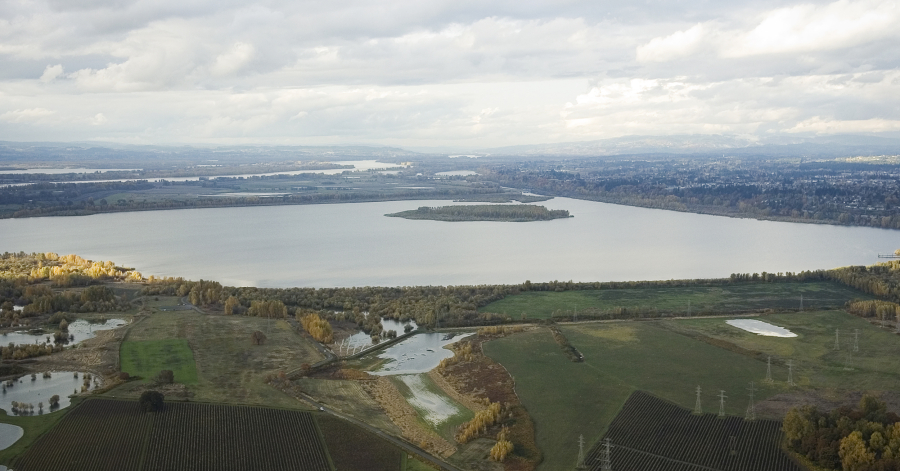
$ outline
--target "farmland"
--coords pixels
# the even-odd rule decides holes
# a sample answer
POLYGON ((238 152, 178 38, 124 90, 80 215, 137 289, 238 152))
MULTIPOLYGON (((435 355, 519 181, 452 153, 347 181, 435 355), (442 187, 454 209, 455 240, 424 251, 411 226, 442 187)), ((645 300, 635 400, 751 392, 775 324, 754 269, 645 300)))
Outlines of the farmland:
POLYGON ((666 313, 682 316, 690 313, 694 315, 750 311, 799 309, 802 297, 803 307, 809 309, 840 308, 850 299, 871 299, 868 295, 835 282, 820 282, 788 283, 741 283, 713 286, 655 287, 568 291, 561 292, 543 291, 533 291, 507 297, 479 308, 479 312, 488 312, 506 314, 518 319, 522 314, 531 319, 546 319, 555 316, 571 317, 575 312, 579 317, 623 308, 635 311, 666 313))
POLYGON ((292 469, 331 470, 327 452, 314 419, 309 413, 276 409, 205 404, 169 403, 161 413, 142 413, 137 402, 91 399, 71 410, 55 428, 41 438, 24 454, 15 461, 14 468, 23 471, 55 469, 104 471, 149 469, 160 470, 273 470, 292 469))
MULTIPOLYGON (((612 468, 618 471, 644 471, 650 469, 663 469, 679 471, 697 471, 713 469, 724 471, 800 471, 799 467, 779 448, 783 437, 780 421, 766 420, 749 421, 735 417, 719 417, 710 413, 700 415, 640 391, 632 394, 611 424, 604 438, 609 438, 611 447, 609 456, 612 468)), ((590 470, 601 470, 603 445, 599 443, 586 456, 585 463, 590 470)))
MULTIPOLYGON (((745 391, 750 381, 762 381, 766 372, 765 362, 711 345, 671 331, 654 322, 613 322, 564 326, 561 330, 584 356, 584 363, 571 362, 546 328, 498 339, 484 344, 484 352, 507 368, 516 382, 516 391, 535 422, 538 445, 544 453, 544 460, 539 469, 553 470, 574 467, 578 435, 583 434, 588 444, 594 444, 603 434, 631 393, 636 390, 645 390, 684 407, 694 406, 694 387, 701 385, 706 392, 705 401, 712 401, 718 390, 723 389, 733 397, 726 404, 726 414, 742 415, 747 405, 745 391)), ((768 387, 760 386, 756 398, 763 399, 783 390, 785 386, 778 384, 768 387)), ((785 375, 784 368, 776 368, 774 374, 785 375)))

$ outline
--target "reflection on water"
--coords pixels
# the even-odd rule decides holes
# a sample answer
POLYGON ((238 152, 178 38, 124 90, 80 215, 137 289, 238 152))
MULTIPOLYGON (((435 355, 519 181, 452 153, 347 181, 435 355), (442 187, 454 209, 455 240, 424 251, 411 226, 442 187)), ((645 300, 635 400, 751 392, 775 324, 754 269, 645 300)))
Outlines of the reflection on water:
POLYGON ((387 348, 378 354, 377 358, 387 360, 379 371, 370 372, 375 375, 402 375, 424 373, 436 368, 442 359, 453 357, 453 352, 443 347, 472 334, 421 333, 412 336, 387 348))
POLYGON ((788 329, 770 324, 765 322, 753 319, 735 319, 733 320, 727 320, 726 323, 743 330, 753 333, 764 336, 783 337, 788 338, 797 336, 788 329))
POLYGON ((437 394, 429 390, 425 383, 424 375, 418 374, 416 375, 401 375, 397 378, 408 387, 412 396, 407 398, 408 402, 419 412, 422 419, 434 426, 437 426, 463 411, 448 397, 437 394))
MULTIPOLYGON (((76 343, 93 337, 100 331, 113 329, 128 324, 124 319, 115 318, 100 322, 92 323, 85 320, 77 320, 68 325, 68 333, 75 338, 71 343, 76 343)), ((26 332, 12 332, 8 333, 0 334, 0 345, 7 346, 10 342, 17 345, 28 344, 40 344, 53 342, 53 332, 48 332, 41 334, 37 334, 26 332)))
POLYGON ((875 263, 879 254, 895 250, 898 232, 883 229, 760 221, 639 208, 556 197, 540 204, 550 209, 568 209, 575 217, 535 223, 447 222, 387 218, 383 215, 428 206, 455 204, 444 200, 396 201, 368 203, 299 205, 110 213, 73 217, 16 218, 0 220, 4 251, 76 253, 88 259, 113 260, 121 266, 136 267, 142 274, 214 280, 229 286, 288 287, 467 285, 553 281, 624 281, 727 277, 733 273, 800 271, 875 263), (244 227, 265 228, 277 220, 279 230, 234 231, 235 220, 244 227), (128 237, 123 238, 118 228, 129 228, 128 237), (64 223, 66 231, 55 230, 64 223))
POLYGON ((0 408, 4 409, 8 414, 21 415, 34 415, 51 412, 67 407, 71 402, 69 396, 77 392, 88 391, 98 388, 100 378, 89 376, 80 372, 63 371, 59 372, 51 372, 49 377, 45 376, 40 373, 33 375, 25 375, 12 380, 2 381, 2 393, 0 393, 0 408), (50 398, 55 395, 59 395, 59 407, 50 409, 50 398), (14 410, 12 406, 13 402, 29 404, 34 408, 18 408, 14 410), (39 403, 43 403, 43 411, 39 408, 39 403))
MULTIPOLYGON (((4 423, 0 423, 0 450, 3 450, 14 444, 24 434, 24 430, 20 427, 13 425, 4 423)), ((1 470, 6 468, 0 468, 1 470)))
MULTIPOLYGON (((381 343, 388 340, 387 338, 380 338, 377 342, 373 343, 370 335, 360 331, 348 337, 335 345, 334 348, 340 355, 349 356, 381 343)), ((384 332, 394 330, 398 336, 404 334, 406 326, 410 326, 412 331, 418 327, 415 321, 410 320, 404 323, 391 319, 381 319, 381 323, 384 332)))

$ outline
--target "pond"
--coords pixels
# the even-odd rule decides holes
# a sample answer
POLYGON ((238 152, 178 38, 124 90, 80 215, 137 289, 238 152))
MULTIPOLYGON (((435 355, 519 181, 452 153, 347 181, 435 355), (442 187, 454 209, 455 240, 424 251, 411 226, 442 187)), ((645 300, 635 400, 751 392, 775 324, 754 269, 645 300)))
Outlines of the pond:
POLYGON ((731 320, 727 320, 726 323, 738 328, 758 335, 767 336, 788 338, 797 336, 788 329, 770 324, 769 323, 753 319, 735 319, 731 320))
POLYGON ((436 427, 453 417, 463 412, 449 397, 432 391, 427 385, 423 375, 419 374, 413 375, 400 375, 396 378, 409 388, 409 394, 407 400, 419 413, 423 420, 436 427))
MULTIPOLYGON (((382 338, 376 343, 373 343, 370 335, 360 331, 345 339, 340 342, 337 342, 333 348, 341 355, 352 355, 368 348, 379 344, 390 339, 382 338)), ((418 326, 414 321, 410 320, 406 322, 402 322, 391 319, 381 319, 381 324, 384 331, 394 330, 398 336, 405 333, 405 328, 408 324, 414 331, 418 326)))
POLYGON ((71 402, 69 396, 76 392, 92 390, 99 386, 99 377, 92 377, 85 389, 86 373, 67 371, 59 371, 42 374, 37 372, 32 380, 32 375, 25 375, 12 380, 2 382, 2 392, 0 392, 0 408, 13 415, 33 415, 52 412, 69 406, 71 402), (59 407, 51 409, 49 403, 53 395, 59 395, 59 407), (13 402, 29 404, 34 407, 21 407, 13 408, 13 402), (43 409, 39 409, 39 403, 43 403, 43 409))
MULTIPOLYGON (((128 323, 123 319, 114 318, 99 322, 90 322, 86 320, 76 320, 69 324, 68 329, 69 334, 74 336, 74 341, 69 343, 72 344, 94 337, 98 331, 114 329, 125 325, 128 323)), ((26 344, 45 343, 53 341, 53 331, 49 331, 39 334, 24 332, 12 332, 0 334, 0 345, 7 346, 10 342, 19 345, 26 344)))
POLYGON ((378 376, 396 375, 403 375, 425 373, 437 367, 442 359, 453 357, 453 352, 443 347, 472 334, 419 333, 388 347, 377 355, 377 358, 387 360, 379 370, 370 373, 378 376))
POLYGON ((13 445, 17 440, 23 436, 24 430, 20 427, 13 425, 4 423, 0 423, 0 450, 3 450, 13 445))

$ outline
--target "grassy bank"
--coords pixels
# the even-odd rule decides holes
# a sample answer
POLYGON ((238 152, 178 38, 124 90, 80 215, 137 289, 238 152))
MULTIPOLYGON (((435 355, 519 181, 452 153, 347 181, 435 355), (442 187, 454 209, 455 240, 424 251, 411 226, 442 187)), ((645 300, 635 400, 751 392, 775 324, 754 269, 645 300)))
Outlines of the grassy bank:
POLYGON ((555 315, 570 317, 575 313, 588 314, 588 310, 608 311, 620 308, 674 313, 678 315, 701 314, 770 309, 776 310, 797 309, 802 305, 806 309, 838 308, 851 299, 871 299, 872 297, 856 290, 835 282, 792 283, 742 283, 711 286, 588 290, 559 292, 545 291, 533 291, 507 297, 479 308, 479 312, 489 312, 505 314, 517 319, 524 314, 525 318, 546 319, 555 315))

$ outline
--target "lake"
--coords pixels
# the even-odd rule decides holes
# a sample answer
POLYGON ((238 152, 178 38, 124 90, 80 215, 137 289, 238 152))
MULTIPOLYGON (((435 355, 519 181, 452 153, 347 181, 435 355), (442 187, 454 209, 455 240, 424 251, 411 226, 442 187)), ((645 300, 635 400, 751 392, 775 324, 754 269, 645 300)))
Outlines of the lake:
POLYGON ((442 359, 453 357, 454 353, 444 347, 472 334, 420 333, 406 338, 378 353, 377 358, 386 360, 382 366, 371 374, 380 376, 399 375, 408 375, 425 373, 437 367, 442 359))
POLYGON ((789 223, 730 218, 632 207, 563 198, 538 203, 552 209, 568 209, 575 217, 537 222, 445 222, 383 217, 388 214, 425 206, 444 206, 450 202, 430 200, 335 204, 199 209, 98 214, 89 216, 12 219, 0 220, 1 251, 74 253, 93 260, 110 260, 149 275, 215 280, 227 285, 270 287, 390 286, 519 283, 529 280, 619 281, 727 277, 733 272, 798 271, 877 263, 877 253, 891 253, 900 246, 900 232, 871 228, 789 223))

